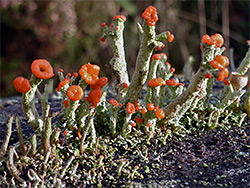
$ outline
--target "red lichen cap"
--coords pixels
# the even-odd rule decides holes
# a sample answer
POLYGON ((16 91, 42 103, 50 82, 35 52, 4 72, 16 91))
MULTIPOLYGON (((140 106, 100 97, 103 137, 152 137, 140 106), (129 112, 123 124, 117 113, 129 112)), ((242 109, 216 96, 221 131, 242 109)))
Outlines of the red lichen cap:
POLYGON ((221 81, 225 80, 224 79, 228 77, 229 73, 229 72, 228 68, 224 68, 219 72, 218 79, 216 80, 221 81))
POLYGON ((211 73, 209 73, 209 72, 205 74, 205 78, 210 79, 213 77, 211 73))
POLYGON ((67 91, 67 95, 69 99, 73 101, 77 101, 81 99, 84 95, 83 89, 78 85, 73 85, 69 87, 67 91))
POLYGON ((178 81, 177 83, 173 78, 166 81, 166 83, 167 85, 172 86, 177 86, 178 85, 178 81))
POLYGON ((69 100, 66 100, 62 103, 64 104, 66 109, 68 108, 69 104, 69 100))
POLYGON ((207 34, 202 37, 202 41, 204 44, 215 45, 216 48, 220 47, 224 44, 224 40, 222 36, 223 35, 221 35, 217 33, 211 36, 211 37, 208 35, 207 34))
POLYGON ((223 84, 229 86, 231 84, 229 80, 228 79, 224 79, 223 82, 223 84))
POLYGON ((167 59, 167 55, 164 53, 160 53, 160 55, 165 57, 165 62, 167 59))
POLYGON ((162 119, 165 117, 165 114, 163 110, 159 108, 158 108, 155 113, 156 117, 162 119))
POLYGON ((124 82, 122 86, 124 87, 122 88, 128 89, 128 84, 124 82))
POLYGON ((157 21, 158 21, 158 17, 157 12, 155 7, 151 6, 150 6, 142 13, 142 17, 146 20, 148 25, 150 26, 154 26, 157 21))
POLYGON ((212 41, 213 40, 216 47, 222 47, 224 43, 224 39, 223 39, 222 35, 221 35, 217 33, 211 36, 212 41))
POLYGON ((108 82, 108 78, 106 77, 102 77, 97 81, 97 85, 101 87, 101 88, 105 86, 108 82))
POLYGON ((15 90, 21 93, 25 93, 29 91, 31 88, 31 86, 29 80, 24 78, 25 77, 17 77, 13 82, 13 83, 15 90))
POLYGON ((127 111, 130 115, 131 114, 135 113, 135 108, 134 104, 133 104, 130 102, 128 102, 127 107, 127 111))
POLYGON ((119 103, 114 99, 112 99, 108 102, 114 106, 119 106, 119 103))
POLYGON ((152 62, 154 59, 158 60, 162 59, 162 58, 161 54, 154 54, 151 59, 152 62))
POLYGON ((72 81, 68 78, 66 78, 60 82, 57 89, 55 89, 59 92, 63 86, 64 87, 67 83, 68 84, 72 81))
POLYGON ((103 93, 102 92, 100 89, 94 89, 90 91, 89 96, 87 101, 91 103, 96 107, 97 107, 99 102, 101 101, 101 97, 103 93))
POLYGON ((105 42, 105 38, 103 36, 102 38, 101 36, 100 41, 105 42))
POLYGON ((81 76, 86 82, 87 83, 91 85, 94 85, 99 79, 99 75, 100 67, 98 65, 94 65, 89 63, 87 64, 82 66, 80 70, 79 69, 79 73, 81 76))
POLYGON ((158 86, 158 82, 157 82, 156 78, 151 79, 148 83, 148 85, 151 87, 157 87, 158 86))
POLYGON ((144 107, 141 112, 143 114, 145 114, 147 111, 146 107, 145 109, 144 107))
POLYGON ((207 35, 203 35, 202 40, 203 43, 206 44, 213 45, 214 43, 214 42, 210 37, 210 36, 206 34, 207 35))
POLYGON ((136 127, 136 123, 134 122, 132 123, 131 124, 132 127, 136 127))
POLYGON ((108 82, 108 78, 106 77, 101 77, 94 85, 90 85, 90 88, 94 89, 98 89, 99 88, 100 89, 105 86, 108 82))
POLYGON ((169 43, 173 42, 174 38, 175 38, 173 34, 171 34, 168 38, 168 42, 171 42, 169 43))
POLYGON ((125 22, 126 21, 126 17, 123 15, 119 15, 115 16, 111 19, 115 20, 113 19, 119 19, 119 18, 123 21, 125 22))
POLYGON ((224 68, 224 67, 229 65, 229 59, 225 56, 221 55, 217 55, 214 59, 215 60, 210 61, 210 64, 215 68, 220 70, 224 68))
POLYGON ((138 124, 139 124, 143 123, 143 119, 140 117, 138 117, 135 119, 138 124))
POLYGON ((164 86, 165 85, 165 81, 161 78, 160 77, 158 78, 154 78, 148 82, 148 85, 151 87, 164 86))
POLYGON ((31 66, 31 70, 34 75, 38 78, 43 79, 48 79, 54 76, 53 72, 53 68, 52 67, 48 61, 44 59, 37 59, 39 60, 34 60, 31 66))
POLYGON ((147 106, 149 111, 153 111, 154 109, 154 104, 150 103, 148 103, 147 106))

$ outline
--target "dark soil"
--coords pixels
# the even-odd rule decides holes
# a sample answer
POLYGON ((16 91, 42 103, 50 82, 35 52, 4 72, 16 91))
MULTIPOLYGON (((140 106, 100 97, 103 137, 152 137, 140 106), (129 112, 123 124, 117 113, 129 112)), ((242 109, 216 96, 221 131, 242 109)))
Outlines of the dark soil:
MULTIPOLYGON (((165 146, 156 139, 152 139, 149 145, 144 146, 148 148, 147 155, 147 160, 141 161, 134 159, 132 166, 137 165, 144 168, 139 168, 138 172, 143 175, 144 179, 134 178, 134 187, 216 187, 250 187, 250 120, 245 120, 241 127, 233 126, 228 130, 224 128, 219 128, 210 130, 200 131, 186 135, 178 136, 170 136, 165 146)), ((0 104, 0 135, 1 145, 4 138, 5 128, 5 122, 9 114, 13 113, 19 115, 22 123, 23 133, 29 137, 33 132, 29 125, 26 122, 23 116, 20 96, 8 99, 1 99, 0 104)), ((113 155, 119 160, 123 154, 125 157, 133 156, 133 151, 125 151, 121 148, 113 155)), ((54 99, 50 99, 51 108, 51 112, 60 111, 60 100, 54 99)), ((13 132, 10 145, 14 143, 18 140, 15 128, 15 123, 13 123, 13 132)), ((123 186, 125 181, 122 175, 115 187, 123 186)), ((108 187, 112 185, 105 183, 104 178, 102 185, 108 187)), ((115 170, 110 168, 110 171, 115 170)))

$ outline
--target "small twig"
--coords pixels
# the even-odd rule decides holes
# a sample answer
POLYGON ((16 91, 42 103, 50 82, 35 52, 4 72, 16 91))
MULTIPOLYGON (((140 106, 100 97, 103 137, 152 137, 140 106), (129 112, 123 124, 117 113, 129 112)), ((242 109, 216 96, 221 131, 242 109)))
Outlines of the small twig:
POLYGON ((36 153, 37 149, 37 145, 36 134, 33 134, 31 137, 31 156, 33 157, 36 153))
POLYGON ((5 153, 6 153, 9 142, 11 135, 12 130, 13 114, 11 114, 8 118, 6 124, 6 132, 4 141, 1 147, 0 154, 0 160, 3 156, 4 158, 5 153))
POLYGON ((24 182, 24 180, 23 179, 19 177, 19 171, 15 165, 14 162, 14 147, 10 147, 9 152, 9 156, 7 164, 7 167, 11 175, 15 178, 20 182, 24 182))
POLYGON ((20 146, 20 151, 23 155, 24 154, 26 150, 25 147, 23 138, 22 129, 19 117, 16 113, 15 119, 16 123, 16 128, 19 140, 20 146))
POLYGON ((82 135, 82 136, 80 144, 80 152, 83 153, 84 153, 84 146, 85 140, 87 136, 88 132, 90 128, 93 123, 93 120, 96 113, 97 112, 93 110, 95 109, 91 109, 89 113, 90 116, 89 116, 85 126, 83 129, 82 133, 81 131, 82 135))
POLYGON ((98 148, 100 137, 98 137, 96 141, 95 152, 96 155, 99 153, 98 148))
POLYGON ((211 112, 209 116, 208 123, 208 127, 217 127, 219 118, 220 116, 220 112, 216 110, 215 110, 211 112), (213 121, 212 119, 215 119, 214 125, 212 125, 213 121), (218 115, 215 114, 216 112, 217 114, 218 115))
POLYGON ((121 175, 122 169, 126 163, 126 160, 125 159, 121 159, 119 164, 117 173, 118 179, 121 175))
POLYGON ((238 125, 238 127, 242 127, 241 126, 244 120, 247 115, 247 113, 243 113, 240 121, 238 125))
POLYGON ((42 182, 43 181, 40 177, 33 169, 29 169, 29 170, 31 174, 29 175, 32 175, 33 179, 38 180, 36 181, 42 182))
POLYGON ((63 178, 65 174, 66 171, 72 162, 75 158, 72 154, 71 156, 67 162, 64 168, 63 169, 62 174, 61 172, 60 178, 63 178))

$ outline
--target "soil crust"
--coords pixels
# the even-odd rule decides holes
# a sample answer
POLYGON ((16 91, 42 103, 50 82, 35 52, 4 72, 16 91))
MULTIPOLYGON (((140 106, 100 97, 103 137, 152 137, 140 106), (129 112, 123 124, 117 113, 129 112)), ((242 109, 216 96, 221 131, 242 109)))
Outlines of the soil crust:
MULTIPOLYGON (((221 128, 199 131, 186 135, 169 137, 165 145, 161 144, 155 139, 151 139, 150 145, 145 145, 148 149, 147 161, 134 161, 132 165, 139 165, 143 167, 147 166, 150 170, 148 171, 143 168, 139 168, 138 172, 143 175, 144 179, 134 179, 133 187, 168 187, 250 187, 250 120, 245 120, 241 127, 233 126, 229 129, 221 128)), ((31 128, 27 123, 23 115, 21 104, 21 97, 14 97, 0 100, 0 134, 1 146, 5 133, 5 125, 8 115, 12 114, 18 114, 21 120, 23 132, 26 136, 30 136, 33 132, 31 128)), ((60 100, 50 97, 51 112, 55 112, 60 110, 60 100)), ((120 148, 114 156, 118 158, 121 154, 128 158, 132 154, 132 151, 124 151, 120 148)), ((18 138, 15 128, 15 123, 13 123, 13 133, 11 138, 10 145, 17 142, 18 138)), ((124 185, 125 181, 121 176, 117 185, 119 187, 124 185)), ((105 187, 110 187, 111 185, 101 184, 105 187)), ((40 110, 40 105, 38 102, 37 106, 40 110)))

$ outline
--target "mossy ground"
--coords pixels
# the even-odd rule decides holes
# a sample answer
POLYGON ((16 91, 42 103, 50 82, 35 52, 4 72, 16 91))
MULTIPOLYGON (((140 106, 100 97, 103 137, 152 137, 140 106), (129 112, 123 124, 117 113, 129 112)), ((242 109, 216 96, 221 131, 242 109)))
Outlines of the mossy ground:
MULTIPOLYGON (((147 137, 140 138, 134 135, 127 141, 117 139, 111 142, 107 139, 99 140, 98 147, 94 147, 82 156, 77 156, 73 164, 77 161, 80 163, 77 169, 76 176, 70 176, 70 172, 67 170, 63 182, 68 187, 77 187, 81 186, 86 187, 95 187, 99 186, 108 187, 176 187, 250 187, 250 121, 246 119, 239 128, 236 123, 226 124, 222 127, 214 129, 205 129, 188 134, 180 134, 182 135, 171 134, 167 139, 165 144, 161 143, 164 135, 159 133, 156 137, 147 142, 147 137), (120 176, 117 173, 119 165, 123 159, 126 161, 120 176), (131 181, 131 175, 136 166, 139 166, 131 181), (101 164, 99 162, 103 155, 104 158, 101 164)), ((8 99, 2 99, 0 106, 1 123, 0 136, 1 142, 4 138, 5 128, 5 121, 8 114, 15 113, 19 114, 22 124, 23 132, 26 136, 30 136, 33 132, 29 125, 25 122, 22 112, 21 101, 21 96, 8 99)), ((27 175, 28 169, 35 169, 39 172, 43 170, 38 164, 43 162, 38 156, 33 162, 25 167, 20 174, 23 179, 30 181, 27 175)), ((60 110, 60 100, 52 98, 50 98, 51 110, 53 112, 60 110)), ((4 175, 3 171, 7 172, 7 180, 9 183, 11 178, 4 161, 2 164, 0 176, 4 175)), ((13 132, 10 145, 14 144, 18 139, 13 122, 13 132)), ((62 162, 63 167, 68 157, 61 152, 60 159, 62 162)), ((45 181, 52 181, 48 176, 45 181)), ((63 151, 68 152, 67 146, 63 151)), ((51 170, 51 179, 54 174, 51 170)), ((59 173, 63 169, 58 169, 59 173)))

